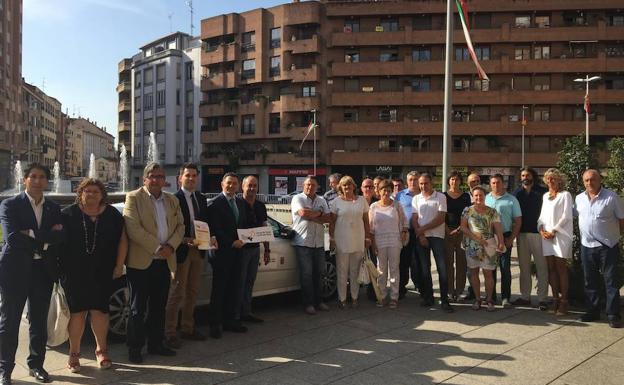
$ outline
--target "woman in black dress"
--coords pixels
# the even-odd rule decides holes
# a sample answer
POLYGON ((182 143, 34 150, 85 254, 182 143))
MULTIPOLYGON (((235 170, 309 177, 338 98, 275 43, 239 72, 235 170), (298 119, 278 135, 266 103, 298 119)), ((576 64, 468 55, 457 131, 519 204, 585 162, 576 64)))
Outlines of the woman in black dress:
POLYGON ((106 203, 106 189, 100 180, 86 178, 78 185, 76 203, 62 210, 63 223, 68 238, 61 256, 61 281, 65 290, 71 315, 69 325, 70 354, 67 367, 73 373, 80 371, 80 345, 85 326, 87 311, 90 316, 92 330, 96 340, 96 359, 101 369, 109 369, 112 364, 107 351, 107 335, 109 324, 108 309, 113 280, 121 276, 128 248, 128 243, 122 215, 113 207, 106 203))

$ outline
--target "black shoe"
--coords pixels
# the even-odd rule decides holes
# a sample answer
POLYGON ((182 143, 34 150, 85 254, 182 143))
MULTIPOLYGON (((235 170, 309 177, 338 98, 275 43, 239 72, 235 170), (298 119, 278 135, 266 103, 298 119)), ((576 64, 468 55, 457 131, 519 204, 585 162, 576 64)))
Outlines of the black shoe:
POLYGON ((143 361, 143 357, 140 350, 129 350, 128 357, 129 361, 132 363, 137 364, 141 364, 143 361))
POLYGON ((210 329, 210 334, 209 332, 210 337, 214 339, 218 339, 222 338, 222 330, 220 326, 211 326, 210 329))
POLYGON ((473 301, 475 300, 475 296, 473 291, 471 290, 469 290, 467 294, 461 297, 461 300, 464 301, 468 302, 473 301))
POLYGON ((234 323, 230 324, 224 325, 223 329, 224 331, 228 331, 236 333, 245 333, 249 330, 244 326, 239 323, 234 323))
POLYGON ((404 299, 406 295, 406 292, 400 292, 398 298, 400 300, 404 299))
POLYGON ((4 375, 0 377, 0 385, 12 385, 12 381, 11 380, 10 375, 4 375))
POLYGON ((161 346, 152 347, 148 347, 147 352, 150 354, 164 356, 175 356, 177 352, 163 345, 159 345, 161 346))
POLYGON ((440 305, 442 310, 447 313, 453 313, 454 311, 453 307, 450 304, 447 300, 444 300, 440 302, 440 305))
POLYGON ((434 303, 433 299, 423 299, 422 301, 421 299, 420 306, 423 307, 432 307, 434 303))
POLYGON ((591 312, 587 312, 580 317, 579 320, 583 322, 589 322, 596 321, 600 319, 600 314, 595 313, 591 312))
POLYGON ((41 368, 32 368, 30 369, 29 370, 29 374, 30 376, 35 378, 35 380, 39 382, 46 383, 51 382, 50 379, 49 375, 45 369, 41 368))
POLYGON ((204 341, 208 338, 205 335, 197 330, 195 330, 191 333, 181 332, 180 335, 181 338, 186 340, 199 341, 204 341))
POLYGON ((609 317, 608 323, 611 328, 622 328, 622 323, 620 318, 618 317, 609 317))
POLYGON ((264 320, 252 314, 248 314, 248 315, 242 317, 241 320, 245 322, 256 323, 263 323, 264 321, 264 320))

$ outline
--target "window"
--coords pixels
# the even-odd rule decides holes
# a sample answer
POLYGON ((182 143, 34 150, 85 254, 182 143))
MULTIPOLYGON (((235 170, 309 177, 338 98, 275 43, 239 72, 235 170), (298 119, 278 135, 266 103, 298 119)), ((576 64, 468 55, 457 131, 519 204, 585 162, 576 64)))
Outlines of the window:
POLYGON ((360 55, 359 50, 355 50, 351 49, 345 51, 345 63, 355 63, 360 61, 360 55))
POLYGON ((470 90, 470 80, 455 80, 454 82, 455 86, 455 90, 459 90, 457 91, 464 90, 470 90))
POLYGON ((343 30, 343 32, 347 33, 356 32, 360 32, 360 26, 359 19, 348 19, 350 20, 345 20, 343 30))
POLYGON ((356 109, 345 109, 343 113, 343 121, 346 122, 358 122, 358 110, 356 109))
POLYGON ((475 46, 475 53, 476 55, 479 60, 490 60, 490 47, 481 47, 477 46, 476 48, 475 46))
POLYGON ((474 14, 474 28, 477 29, 488 29, 492 27, 492 17, 491 13, 478 13, 474 14))
POLYGON ((386 122, 396 122, 397 120, 397 109, 381 109, 379 112, 379 121, 386 122))
POLYGON ((344 87, 346 92, 358 92, 359 90, 359 79, 355 78, 353 79, 345 79, 344 82, 345 86, 344 87))
POLYGON ((312 97, 316 95, 315 86, 304 86, 302 89, 302 96, 305 97, 312 97))
POLYGON ((280 56, 274 56, 270 58, 270 63, 269 76, 272 77, 279 76, 280 74, 281 61, 280 56))
POLYGON ((453 110, 452 115, 452 121, 457 122, 469 122, 470 120, 470 111, 469 107, 457 107, 453 110))
POLYGON ((481 91, 489 91, 489 88, 490 80, 482 79, 478 79, 474 80, 474 90, 481 91))
POLYGON ((176 105, 180 106, 180 89, 177 89, 176 92, 176 105))
POLYGON ((165 64, 161 64, 156 66, 157 78, 157 82, 164 82, 165 80, 165 64))
POLYGON ((245 80, 250 79, 254 79, 255 77, 255 59, 251 59, 249 60, 244 60, 243 63, 243 70, 241 76, 241 78, 245 80))
POLYGON ((577 11, 575 12, 565 12, 563 15, 563 19, 565 27, 566 26, 580 26, 585 25, 587 24, 585 15, 583 11, 577 11))
POLYGON ((515 27, 518 28, 527 28, 531 26, 531 16, 529 15, 520 15, 515 17, 515 27))
POLYGON ((280 133, 280 128, 281 122, 280 113, 271 113, 269 116, 269 133, 280 133))
POLYGON ((159 90, 161 91, 157 91, 156 98, 156 106, 159 107, 164 107, 166 103, 165 94, 165 90, 159 90))
POLYGON ((247 32, 242 34, 242 38, 241 49, 242 52, 246 52, 255 51, 255 31, 250 31, 252 32, 247 32))
POLYGON ((549 28, 550 26, 550 16, 546 15, 536 15, 535 18, 535 25, 539 28, 549 28))
POLYGON ((255 134, 255 115, 243 115, 241 118, 242 122, 241 127, 241 134, 255 134))
POLYGON ((624 76, 612 75, 614 76, 605 79, 605 83, 606 89, 624 89, 624 76))
POLYGON ((150 132, 153 132, 153 119, 149 118, 147 119, 145 119, 143 123, 144 133, 145 135, 149 135, 150 132))
POLYGON ((430 48, 426 48, 422 47, 424 48, 417 48, 413 49, 412 54, 412 61, 430 61, 431 59, 431 52, 430 48))
POLYGON ((144 95, 144 110, 152 110, 153 106, 153 94, 151 93, 144 95))
POLYGON ((176 79, 180 79, 181 77, 181 63, 176 63, 176 79))
POLYGON ((344 140, 344 149, 347 151, 353 152, 355 151, 359 151, 359 141, 357 137, 346 137, 344 140))
POLYGON ((531 50, 530 47, 526 46, 519 46, 515 48, 515 60, 529 60, 530 58, 530 54, 531 50))
POLYGON ((153 72, 152 68, 148 68, 143 71, 144 78, 144 83, 145 85, 149 85, 153 83, 153 72))
POLYGON ((470 60, 470 57, 468 49, 464 47, 457 47, 459 48, 455 48, 455 60, 458 61, 465 61, 470 60))
POLYGON ((379 87, 380 91, 395 91, 399 90, 399 86, 398 79, 396 78, 383 78, 385 79, 380 79, 379 83, 379 87))
POLYGON ((189 79, 193 79, 193 62, 187 62, 186 64, 185 62, 185 67, 186 79, 191 80, 189 79))
POLYGON ((550 108, 547 106, 535 106, 533 112, 533 120, 536 121, 549 121, 550 119, 550 108))
POLYGON ((194 102, 194 94, 193 90, 190 90, 186 91, 186 105, 188 106, 192 106, 194 102))
POLYGON ((207 131, 217 131, 219 126, 219 118, 217 117, 210 117, 206 119, 206 124, 201 127, 202 132, 207 131))
POLYGON ((399 25, 398 20, 393 18, 388 18, 390 19, 382 19, 380 23, 381 28, 381 32, 385 32, 398 31, 399 29, 399 25))
POLYGON ((135 83, 135 88, 140 88, 141 86, 141 74, 140 72, 136 72, 134 77, 135 83))
POLYGON ((134 99, 134 101, 135 111, 137 112, 141 110, 141 98, 140 96, 136 96, 134 99))
POLYGON ((572 57, 577 58, 583 58, 588 57, 587 46, 586 44, 582 43, 571 43, 570 46, 571 53, 572 57))
POLYGON ((542 91, 551 89, 550 88, 550 76, 548 75, 535 75, 533 79, 533 89, 537 91, 542 91))
POLYGON ((412 91, 419 92, 423 92, 430 91, 430 78, 416 78, 418 79, 413 79, 411 82, 412 91))
POLYGON ((383 139, 379 139, 379 150, 385 152, 396 152, 398 149, 398 144, 396 138, 381 138, 383 139))
POLYGON ((609 25, 612 26, 624 26, 624 15, 620 14, 616 14, 614 15, 609 15, 609 25))
POLYGON ((606 49, 606 52, 607 56, 612 57, 620 57, 624 56, 624 44, 619 43, 621 44, 609 44, 606 49))
MULTIPOLYGON (((457 47, 455 50, 455 61, 464 61, 471 60, 469 51, 467 47, 457 47)), ((482 47, 476 46, 478 47, 474 47, 475 51, 475 54, 479 60, 490 60, 490 47, 482 47)))
POLYGON ((382 49, 380 52, 379 61, 382 62, 397 61, 398 59, 398 49, 382 49))
POLYGON ((413 18, 413 30, 431 30, 432 28, 432 15, 430 14, 421 14, 423 15, 418 15, 413 18))
POLYGON ((156 132, 159 134, 163 134, 165 133, 166 125, 166 121, 165 117, 157 117, 156 122, 156 132))
POLYGON ((272 28, 270 31, 270 48, 279 48, 281 45, 281 28, 279 27, 277 28, 272 28))
POLYGON ((537 60, 544 59, 550 59, 550 46, 537 45, 533 47, 533 58, 537 60))

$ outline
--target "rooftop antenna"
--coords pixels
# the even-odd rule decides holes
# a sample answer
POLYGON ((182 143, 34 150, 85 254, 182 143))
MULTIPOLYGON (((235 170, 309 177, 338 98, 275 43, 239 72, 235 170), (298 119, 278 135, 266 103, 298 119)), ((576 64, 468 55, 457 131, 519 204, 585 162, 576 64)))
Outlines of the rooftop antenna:
POLYGON ((42 82, 42 87, 41 89, 44 93, 45 91, 45 77, 43 77, 42 82))
POLYGON ((172 16, 174 15, 173 11, 172 13, 169 13, 168 16, 170 29, 170 33, 174 32, 172 30, 172 16))
POLYGON ((189 8, 190 14, 190 21, 191 19, 190 28, 190 32, 191 38, 193 35, 194 28, 193 19, 194 9, 193 7, 192 0, 186 0, 186 4, 189 8))

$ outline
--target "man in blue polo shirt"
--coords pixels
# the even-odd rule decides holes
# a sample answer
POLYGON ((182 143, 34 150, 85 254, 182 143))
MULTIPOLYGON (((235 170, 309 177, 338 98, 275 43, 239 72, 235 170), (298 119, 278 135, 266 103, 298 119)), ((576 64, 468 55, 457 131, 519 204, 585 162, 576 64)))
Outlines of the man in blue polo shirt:
POLYGON ((501 272, 501 288, 502 304, 504 308, 511 308, 511 270, 510 261, 513 242, 520 232, 522 221, 522 214, 519 202, 516 197, 506 192, 502 174, 495 174, 489 178, 491 191, 486 197, 485 204, 489 207, 496 209, 500 216, 503 229, 504 240, 507 251, 500 256, 499 265, 501 272))
POLYGON ((600 276, 602 272, 606 294, 606 311, 611 328, 621 328, 619 281, 617 263, 620 257, 619 239, 624 228, 624 206, 617 194, 601 186, 601 176, 596 170, 590 169, 583 173, 583 182, 586 190, 576 196, 576 209, 578 213, 581 239, 581 258, 584 272, 586 301, 588 307, 587 312, 579 319, 585 323, 600 319, 600 301, 599 297, 600 283, 600 276))
POLYGON ((418 184, 419 173, 416 171, 410 171, 407 175, 407 188, 399 191, 394 199, 402 205, 406 217, 410 223, 409 234, 409 241, 407 245, 402 248, 400 256, 400 272, 399 299, 404 298, 407 291, 406 286, 410 276, 410 267, 411 269, 411 277, 416 289, 420 290, 420 275, 420 264, 414 254, 416 253, 416 243, 417 239, 414 232, 411 221, 412 211, 412 203, 413 197, 419 194, 420 190, 418 184))

